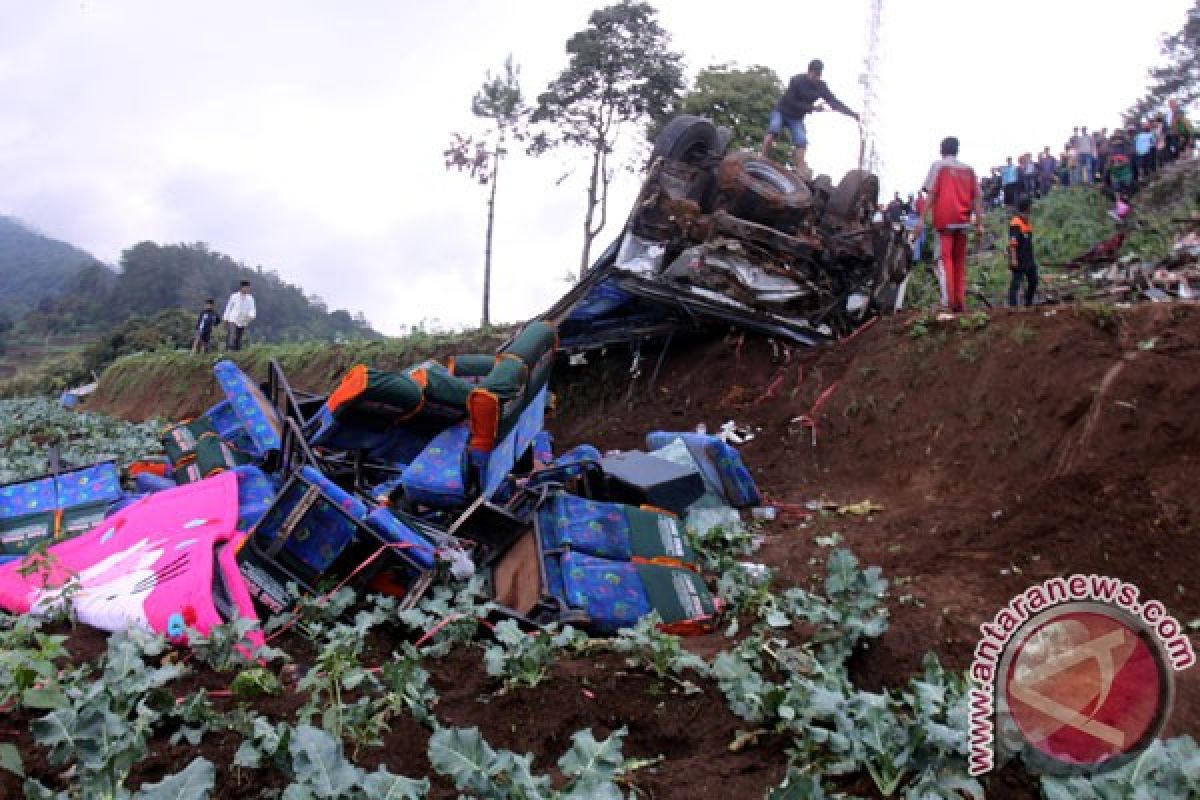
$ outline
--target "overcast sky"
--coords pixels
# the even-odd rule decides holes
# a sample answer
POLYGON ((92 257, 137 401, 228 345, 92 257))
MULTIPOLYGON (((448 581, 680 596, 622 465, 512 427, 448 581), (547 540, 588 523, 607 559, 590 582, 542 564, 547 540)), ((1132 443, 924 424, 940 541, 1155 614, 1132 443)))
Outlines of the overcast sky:
MULTIPOLYGON (((483 189, 443 167, 441 155, 451 132, 478 128, 468 106, 484 75, 512 53, 531 99, 565 64, 564 42, 601 3, 572 0, 343 0, 103 0, 0 0, 0 211, 116 265, 122 250, 139 241, 204 242, 238 260, 271 269, 337 307, 363 312, 382 332, 397 333, 425 320, 449 327, 478 322, 485 209, 483 189)), ((1111 126, 1145 88, 1147 67, 1158 63, 1159 37, 1180 28, 1192 0, 1037 0, 885 0, 879 83, 879 134, 885 190, 912 191, 922 179, 943 135, 959 135, 963 159, 983 170, 1008 154, 1061 145, 1073 125, 1111 126)), ((690 73, 713 63, 765 64, 786 78, 820 56, 831 89, 856 110, 863 103, 859 81, 867 40, 868 0, 813 2, 660 0, 661 19, 690 73)), ((586 167, 583 154, 565 152, 537 160, 518 155, 506 160, 498 189, 492 319, 515 322, 540 312, 569 286, 563 278, 579 262, 586 167)), ((850 118, 824 113, 810 121, 810 164, 839 178, 857 160, 858 129, 850 118)), ((611 200, 610 229, 596 243, 601 250, 623 220, 638 182, 623 176, 611 200)))

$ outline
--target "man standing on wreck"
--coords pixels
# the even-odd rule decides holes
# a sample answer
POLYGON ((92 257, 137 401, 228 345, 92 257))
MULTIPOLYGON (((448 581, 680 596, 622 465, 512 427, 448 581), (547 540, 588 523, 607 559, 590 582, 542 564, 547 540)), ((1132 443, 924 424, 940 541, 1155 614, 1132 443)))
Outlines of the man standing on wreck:
POLYGON ((806 179, 812 176, 806 164, 807 136, 803 118, 816 109, 818 101, 824 100, 834 110, 858 120, 860 116, 835 97, 822 79, 823 62, 815 58, 809 65, 806 73, 792 76, 787 89, 775 106, 769 117, 768 131, 763 143, 762 156, 767 158, 776 137, 785 126, 789 131, 793 147, 793 158, 797 172, 806 179))

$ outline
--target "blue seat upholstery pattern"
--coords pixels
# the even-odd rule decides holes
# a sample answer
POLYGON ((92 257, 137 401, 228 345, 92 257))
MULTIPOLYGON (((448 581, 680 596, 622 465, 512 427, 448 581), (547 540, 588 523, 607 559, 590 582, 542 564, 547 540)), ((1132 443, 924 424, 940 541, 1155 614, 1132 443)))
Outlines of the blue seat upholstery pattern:
POLYGON ((730 445, 714 435, 685 432, 681 433, 656 431, 646 435, 646 442, 648 450, 656 450, 668 446, 676 439, 682 439, 699 468, 708 485, 722 496, 730 506, 739 508, 759 505, 763 501, 753 479, 737 451, 730 445))
POLYGON ((552 463, 554 459, 553 452, 553 437, 548 431, 542 430, 535 435, 532 444, 534 456, 539 463, 546 465, 552 463))
POLYGON ((449 428, 437 435, 421 453, 401 474, 406 497, 415 502, 440 508, 462 505, 466 502, 466 483, 464 469, 467 457, 466 453, 470 432, 468 423, 464 421, 449 428))
POLYGON ((177 482, 172 478, 148 472, 143 472, 134 476, 134 485, 138 492, 145 493, 150 493, 178 487, 177 482))
POLYGON ((497 489, 512 470, 518 460, 533 443, 536 436, 543 428, 545 417, 545 408, 549 392, 547 388, 543 387, 520 415, 512 430, 491 451, 484 453, 473 453, 472 457, 479 468, 481 479, 481 492, 488 497, 497 489))
POLYGON ((58 507, 64 508, 101 503, 111 503, 117 501, 122 495, 119 470, 113 462, 105 462, 69 472, 62 473, 55 477, 58 507))
POLYGON ((46 477, 37 480, 0 487, 0 518, 9 518, 22 516, 32 513, 51 511, 57 508, 57 498, 54 477, 46 477))
POLYGON ((277 488, 270 478, 258 467, 251 465, 241 465, 233 470, 237 477, 239 517, 237 527, 238 531, 249 531, 263 516, 273 503, 277 488))
POLYGON ((256 529, 256 535, 267 545, 274 540, 278 526, 282 525, 290 512, 300 501, 309 488, 305 483, 319 488, 322 495, 300 521, 284 547, 292 556, 318 573, 328 568, 354 537, 356 530, 354 520, 362 520, 366 515, 366 507, 362 502, 335 485, 314 468, 305 466, 299 471, 303 481, 294 482, 286 489, 283 497, 260 522, 256 529))
POLYGON ((542 545, 547 550, 565 548, 602 558, 627 561, 638 557, 647 559, 666 558, 687 562, 694 558, 675 519, 669 515, 634 508, 617 503, 597 501, 562 492, 554 492, 542 503, 537 512, 542 545), (634 518, 638 520, 639 529, 635 531, 634 518))
POLYGON ((221 438, 237 450, 259 457, 263 455, 235 412, 232 403, 228 400, 224 400, 207 410, 205 414, 221 438))
POLYGON ((640 618, 651 611, 652 607, 636 566, 629 562, 612 561, 569 551, 562 554, 559 564, 563 589, 562 598, 568 607, 586 612, 590 620, 589 628, 598 633, 611 634, 624 627, 633 627, 640 618))
POLYGON ((388 542, 403 544, 406 555, 424 569, 432 569, 436 563, 434 544, 400 520, 386 508, 379 508, 366 515, 365 523, 388 542))
POLYGON ((213 371, 220 386, 230 403, 234 413, 246 432, 252 445, 252 453, 263 458, 269 451, 281 449, 280 425, 276 412, 257 385, 231 361, 223 360, 214 365, 213 371))

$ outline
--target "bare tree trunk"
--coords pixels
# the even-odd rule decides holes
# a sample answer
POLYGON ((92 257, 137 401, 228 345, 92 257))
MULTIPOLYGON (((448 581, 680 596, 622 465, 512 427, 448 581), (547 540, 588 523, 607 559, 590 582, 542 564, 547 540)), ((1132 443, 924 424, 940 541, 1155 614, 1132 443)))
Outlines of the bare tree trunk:
POLYGON ((483 287, 481 327, 487 329, 490 325, 490 288, 494 211, 497 188, 499 166, 503 141, 497 143, 495 161, 491 177, 491 185, 488 203, 488 211, 485 248, 485 265, 483 287))
POLYGON ((597 147, 594 152, 592 169, 588 185, 587 200, 587 206, 584 224, 584 230, 585 236, 579 273, 576 279, 581 281, 586 274, 590 264, 590 254, 592 242, 596 234, 591 227, 596 206, 598 202, 597 193, 601 167, 602 147, 597 147))

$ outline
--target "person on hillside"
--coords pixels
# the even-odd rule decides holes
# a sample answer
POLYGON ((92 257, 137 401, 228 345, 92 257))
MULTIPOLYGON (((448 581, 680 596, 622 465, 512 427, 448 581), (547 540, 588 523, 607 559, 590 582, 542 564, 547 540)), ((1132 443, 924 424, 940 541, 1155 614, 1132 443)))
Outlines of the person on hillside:
POLYGON ((220 321, 215 312, 213 298, 207 298, 204 307, 199 316, 195 328, 192 350, 193 354, 209 352, 212 332, 220 321))
POLYGON ((1032 153, 1026 153, 1021 156, 1020 160, 1020 164, 1022 183, 1022 193, 1027 196, 1036 196, 1038 192, 1037 165, 1032 153))
POLYGON ((1135 158, 1134 180, 1139 182, 1144 180, 1155 171, 1156 138, 1151 126, 1151 122, 1148 120, 1143 123, 1142 128, 1136 135, 1134 139, 1135 158))
POLYGON ((223 316, 223 321, 226 326, 226 350, 236 351, 241 349, 246 329, 256 318, 256 310, 254 298, 251 294, 251 285, 249 280, 242 280, 237 291, 230 295, 223 316))
POLYGON ((1191 146, 1194 130, 1186 114, 1176 99, 1172 98, 1168 103, 1170 114, 1168 122, 1167 143, 1168 159, 1172 161, 1176 160, 1187 153, 1191 146))
POLYGON ((806 179, 811 173, 806 164, 807 135, 803 118, 816 110, 819 102, 824 101, 834 110, 858 120, 860 116, 835 97, 821 77, 824 66, 821 60, 815 59, 810 62, 806 73, 793 76, 786 90, 770 114, 768 128, 761 151, 764 158, 768 157, 775 139, 785 126, 789 130, 793 148, 793 159, 798 173, 806 179))
POLYGON ((1094 143, 1085 126, 1076 129, 1077 133, 1072 138, 1072 146, 1075 150, 1079 168, 1080 182, 1088 184, 1093 183, 1095 179, 1095 156, 1094 143))
POLYGON ((887 204, 885 211, 885 218, 887 222, 894 225, 900 223, 904 216, 904 205, 899 192, 895 192, 893 199, 887 204))
POLYGON ((1107 165, 1107 158, 1110 150, 1108 129, 1103 127, 1100 131, 1093 134, 1093 139, 1096 156, 1096 165, 1095 172, 1098 176, 1102 176, 1106 175, 1107 165))
POLYGON ((919 192, 913 205, 914 217, 912 228, 913 254, 913 264, 919 264, 923 255, 925 236, 925 232, 922 222, 928 207, 928 192, 923 187, 919 192))
POLYGON ((967 235, 974 214, 977 233, 983 237, 983 203, 978 181, 972 168, 958 160, 959 140, 952 136, 941 141, 940 152, 941 158, 932 164, 924 185, 928 192, 933 226, 939 235, 940 249, 945 271, 948 304, 952 312, 964 312, 966 308, 966 271, 967 235))
POLYGON ((1058 165, 1057 180, 1059 185, 1063 187, 1069 187, 1071 184, 1071 168, 1072 170, 1070 147, 1066 146, 1063 150, 1058 159, 1058 165))
POLYGON ((1119 129, 1114 133, 1109 160, 1107 182, 1115 196, 1129 193, 1133 187, 1135 178, 1132 146, 1124 130, 1119 129))
POLYGON ((1005 206, 1010 207, 1015 206, 1020 186, 1020 169, 1014 164, 1011 156, 1006 158, 1006 163, 1002 170, 1003 201, 1005 206))
POLYGON ((1044 197, 1049 194, 1053 186, 1058 165, 1057 161, 1051 153, 1049 146, 1045 146, 1044 150, 1040 155, 1038 161, 1038 178, 1040 195, 1044 197))
POLYGON ((1017 204, 1017 213, 1010 219, 1008 253, 1011 278, 1008 290, 1008 305, 1015 308, 1018 304, 1018 294, 1023 280, 1025 282, 1024 303, 1026 307, 1032 306, 1038 283, 1038 270, 1034 255, 1033 240, 1033 228, 1031 222, 1031 199, 1023 196, 1017 204))

